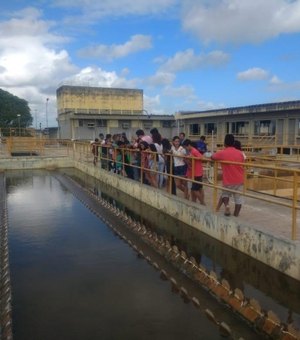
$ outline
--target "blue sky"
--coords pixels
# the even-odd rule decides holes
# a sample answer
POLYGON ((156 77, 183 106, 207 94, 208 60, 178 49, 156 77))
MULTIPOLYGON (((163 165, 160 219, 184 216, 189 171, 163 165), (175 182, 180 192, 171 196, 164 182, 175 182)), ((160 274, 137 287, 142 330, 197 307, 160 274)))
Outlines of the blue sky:
POLYGON ((153 114, 171 114, 183 110, 202 110, 300 99, 300 0, 94 0, 62 0, 50 1, 40 0, 32 1, 12 0, 1 4, 0 23, 0 88, 10 92, 28 101, 34 118, 33 126, 40 123, 45 127, 46 102, 48 97, 48 116, 49 126, 56 126, 56 90, 62 83, 75 85, 132 88, 144 89, 144 109, 153 114))

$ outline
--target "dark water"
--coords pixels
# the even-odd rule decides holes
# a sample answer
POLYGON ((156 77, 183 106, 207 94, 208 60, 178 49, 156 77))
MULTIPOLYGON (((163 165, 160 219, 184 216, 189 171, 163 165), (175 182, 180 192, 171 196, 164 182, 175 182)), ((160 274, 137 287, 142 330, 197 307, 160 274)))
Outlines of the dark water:
POLYGON ((282 322, 287 323, 292 323, 298 328, 300 328, 300 282, 297 281, 245 255, 174 219, 130 197, 114 188, 107 186, 95 179, 85 174, 74 169, 70 169, 65 172, 85 187, 115 204, 132 216, 136 219, 141 220, 144 224, 162 234, 189 254, 193 256, 203 265, 209 270, 213 270, 217 273, 219 278, 225 278, 230 284, 232 288, 238 288, 242 290, 247 298, 254 298, 258 300, 262 308, 267 311, 271 310, 276 313, 282 322))
POLYGON ((145 261, 138 259, 135 252, 125 243, 119 239, 94 215, 53 177, 46 172, 12 172, 6 174, 8 210, 9 218, 9 240, 12 287, 13 327, 14 339, 29 340, 112 339, 221 339, 217 328, 204 315, 191 304, 186 304, 172 292, 167 282, 161 280, 157 271, 145 261))
MULTIPOLYGON (((11 268, 13 304, 13 325, 14 339, 35 340, 64 339, 221 339, 217 327, 208 320, 203 312, 205 308, 209 308, 232 328, 235 338, 254 339, 259 338, 245 323, 237 319, 204 291, 198 293, 201 307, 198 311, 191 303, 187 304, 176 294, 171 291, 169 282, 161 280, 158 272, 145 261, 137 258, 136 253, 83 205, 56 177, 55 173, 43 171, 7 172, 6 177, 8 197, 10 262, 11 268)), ((72 177, 85 188, 103 197, 177 244, 209 269, 215 270, 218 275, 227 279, 233 288, 241 288, 247 297, 256 297, 264 309, 276 312, 283 321, 292 320, 296 325, 300 324, 300 284, 255 261, 163 214, 74 169, 59 171, 72 177)))

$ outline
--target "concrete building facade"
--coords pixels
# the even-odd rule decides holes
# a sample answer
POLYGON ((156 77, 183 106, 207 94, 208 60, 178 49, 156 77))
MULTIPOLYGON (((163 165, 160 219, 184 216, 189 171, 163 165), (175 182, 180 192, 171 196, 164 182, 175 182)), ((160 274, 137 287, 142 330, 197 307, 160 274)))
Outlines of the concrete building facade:
POLYGON ((143 90, 137 89, 104 88, 100 87, 73 86, 63 85, 57 89, 57 108, 58 114, 57 118, 59 129, 59 135, 62 139, 85 140, 90 140, 97 137, 101 134, 126 132, 128 138, 134 136, 137 129, 149 130, 153 127, 157 127, 164 137, 171 137, 175 126, 175 120, 173 115, 152 115, 143 109, 143 90))
POLYGON ((200 135, 205 135, 210 143, 213 140, 215 144, 222 144, 226 133, 233 133, 244 145, 287 145, 291 146, 300 144, 300 101, 289 101, 276 103, 247 106, 205 111, 184 111, 178 112, 175 116, 176 120, 180 122, 187 137, 193 139, 199 139, 200 135))

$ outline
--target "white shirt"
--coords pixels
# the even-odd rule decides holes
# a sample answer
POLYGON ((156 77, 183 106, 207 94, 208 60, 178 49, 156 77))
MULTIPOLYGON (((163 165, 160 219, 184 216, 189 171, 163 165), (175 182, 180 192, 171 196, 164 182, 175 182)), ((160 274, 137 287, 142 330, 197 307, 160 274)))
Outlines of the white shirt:
MULTIPOLYGON (((186 156, 186 150, 181 146, 177 149, 173 146, 172 145, 171 150, 173 155, 176 156, 186 156)), ((174 165, 175 167, 180 166, 181 166, 185 165, 184 158, 182 157, 174 157, 173 159, 174 165)))

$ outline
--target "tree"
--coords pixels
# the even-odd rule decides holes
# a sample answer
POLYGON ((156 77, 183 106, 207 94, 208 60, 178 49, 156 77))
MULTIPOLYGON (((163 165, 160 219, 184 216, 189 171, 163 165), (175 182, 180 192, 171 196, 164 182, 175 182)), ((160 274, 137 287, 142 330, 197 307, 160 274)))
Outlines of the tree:
POLYGON ((16 127, 26 128, 32 125, 33 118, 31 115, 29 106, 27 101, 16 96, 4 90, 0 89, 0 128, 12 128, 16 127))

